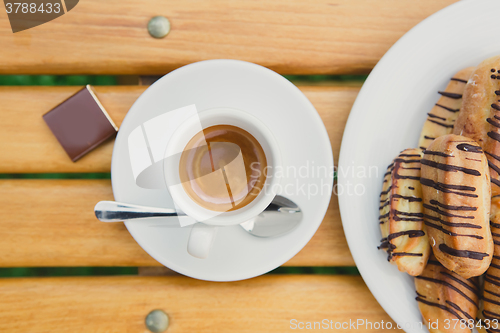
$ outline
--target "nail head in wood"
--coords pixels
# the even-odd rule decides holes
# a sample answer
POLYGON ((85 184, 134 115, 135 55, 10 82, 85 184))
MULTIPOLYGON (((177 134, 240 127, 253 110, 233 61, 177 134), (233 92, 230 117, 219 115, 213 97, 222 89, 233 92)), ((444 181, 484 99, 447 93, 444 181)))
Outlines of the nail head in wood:
POLYGON ((155 38, 162 38, 166 36, 170 31, 170 24, 169 20, 165 17, 161 16, 152 17, 148 24, 148 31, 151 36, 155 38))
POLYGON ((150 312, 147 316, 145 320, 146 327, 152 332, 155 333, 160 333, 166 331, 169 325, 169 318, 167 314, 163 311, 158 309, 150 312))

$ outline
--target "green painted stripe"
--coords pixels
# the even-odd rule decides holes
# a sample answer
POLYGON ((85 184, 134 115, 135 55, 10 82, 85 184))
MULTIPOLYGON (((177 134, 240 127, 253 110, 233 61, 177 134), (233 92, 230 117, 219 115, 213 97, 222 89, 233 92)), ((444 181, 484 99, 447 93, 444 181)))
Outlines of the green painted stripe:
POLYGON ((120 275, 138 275, 138 267, 30 267, 26 268, 18 267, 14 268, 0 268, 0 277, 39 277, 62 276, 97 276, 120 275))

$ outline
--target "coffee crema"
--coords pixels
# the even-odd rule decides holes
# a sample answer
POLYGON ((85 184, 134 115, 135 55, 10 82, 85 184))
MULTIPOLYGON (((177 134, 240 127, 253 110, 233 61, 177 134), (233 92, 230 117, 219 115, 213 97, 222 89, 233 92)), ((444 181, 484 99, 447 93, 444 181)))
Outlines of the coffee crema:
POLYGON ((188 142, 181 155, 179 166, 179 175, 184 189, 191 199, 203 208, 221 212, 237 210, 251 203, 258 195, 263 188, 266 180, 266 174, 267 160, 263 149, 259 142, 248 132, 238 127, 230 125, 214 125, 199 132, 188 142))

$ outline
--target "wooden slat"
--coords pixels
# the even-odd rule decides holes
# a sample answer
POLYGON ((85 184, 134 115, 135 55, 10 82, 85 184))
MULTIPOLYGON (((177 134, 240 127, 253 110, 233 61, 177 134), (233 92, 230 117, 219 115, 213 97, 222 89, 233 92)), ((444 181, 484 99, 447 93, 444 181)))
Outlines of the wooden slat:
MULTIPOLYGON (((64 172, 109 172, 113 144, 113 140, 108 141, 75 163, 70 160, 48 128, 41 116, 82 87, 0 87, 0 173, 41 173, 64 172)), ((335 162, 337 161, 344 127, 350 110, 359 90, 359 83, 358 86, 339 86, 321 87, 303 86, 299 87, 316 107, 325 124, 331 141, 335 162)), ((138 86, 113 86, 109 87, 95 87, 98 97, 114 121, 119 126, 132 104, 147 87, 138 86)))
MULTIPOLYGON (((120 265, 143 266, 159 265, 136 244, 122 224, 99 224, 92 213, 93 207, 98 200, 113 200, 109 181, 97 180, 78 181, 74 180, 2 180, 0 184, 0 199, 6 204, 0 205, 0 233, 9 235, 0 244, 0 249, 6 254, 0 257, 0 266, 105 266, 120 265)), ((105 172, 109 171, 113 140, 109 141, 75 163, 70 161, 40 116, 63 99, 74 93, 79 87, 2 87, 0 91, 1 108, 0 119, 0 172, 8 173, 25 172, 105 172)), ((341 266, 354 264, 345 240, 340 220, 337 200, 334 196, 323 224, 308 245, 286 264, 298 266, 341 266)), ((344 127, 350 109, 359 89, 358 87, 300 87, 313 103, 322 117, 330 137, 335 160, 337 160, 344 127)), ((132 103, 144 91, 145 87, 130 86, 126 87, 96 87, 98 96, 114 120, 119 125, 132 103)))
MULTIPOLYGON (((170 320, 169 333, 184 332, 232 332, 290 332, 292 319, 303 323, 304 331, 307 322, 349 323, 362 319, 373 324, 382 322, 394 324, 369 292, 360 277, 344 276, 265 276, 244 281, 229 283, 210 283, 183 277, 117 277, 0 279, 0 332, 48 332, 53 333, 73 331, 84 332, 148 332, 144 323, 146 315, 154 309, 161 309, 169 315, 170 320)), ((371 332, 403 332, 398 330, 366 329, 366 324, 358 327, 340 331, 371 332)))
MULTIPOLYGON (((82 88, 80 87, 0 87, 0 159, 0 173, 24 173, 77 172, 109 172, 110 168, 113 145, 113 140, 109 140, 75 163, 70 160, 42 118, 44 114, 82 88)), ((139 96, 147 88, 136 86, 122 86, 120 87, 95 87, 99 98, 115 123, 119 126, 130 107, 139 96)))
MULTIPOLYGON (((110 181, 106 180, 0 180, 0 233, 2 237, 0 243, 0 267, 57 266, 156 266, 160 264, 148 255, 132 238, 122 223, 102 223, 96 220, 92 209, 99 200, 113 200, 110 181)), ((337 198, 333 196, 323 223, 306 247, 287 263, 288 266, 353 266, 354 262, 347 246, 340 218, 337 198)))
POLYGON ((79 2, 72 11, 53 21, 31 29, 12 34, 5 10, 0 11, 0 73, 53 74, 83 73, 102 74, 163 74, 177 67, 200 60, 219 58, 230 58, 250 61, 261 64, 281 73, 298 74, 326 74, 367 73, 388 49, 409 29, 433 13, 458 0, 426 0, 412 1, 390 0, 320 0, 298 1, 274 0, 244 1, 219 0, 211 1, 186 0, 180 1, 87 0, 79 2), (155 39, 149 36, 146 27, 150 17, 161 15, 170 18, 172 30, 165 39, 155 39))

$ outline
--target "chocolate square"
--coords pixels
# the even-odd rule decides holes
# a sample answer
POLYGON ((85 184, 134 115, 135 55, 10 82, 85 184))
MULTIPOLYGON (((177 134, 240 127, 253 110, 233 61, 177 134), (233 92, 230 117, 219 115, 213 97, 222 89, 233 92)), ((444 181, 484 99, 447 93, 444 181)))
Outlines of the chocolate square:
POLYGON ((45 114, 44 113, 43 118, 59 142, 73 162, 77 160, 96 147, 104 141, 117 133, 117 128, 99 101, 89 85, 87 86, 45 114))

